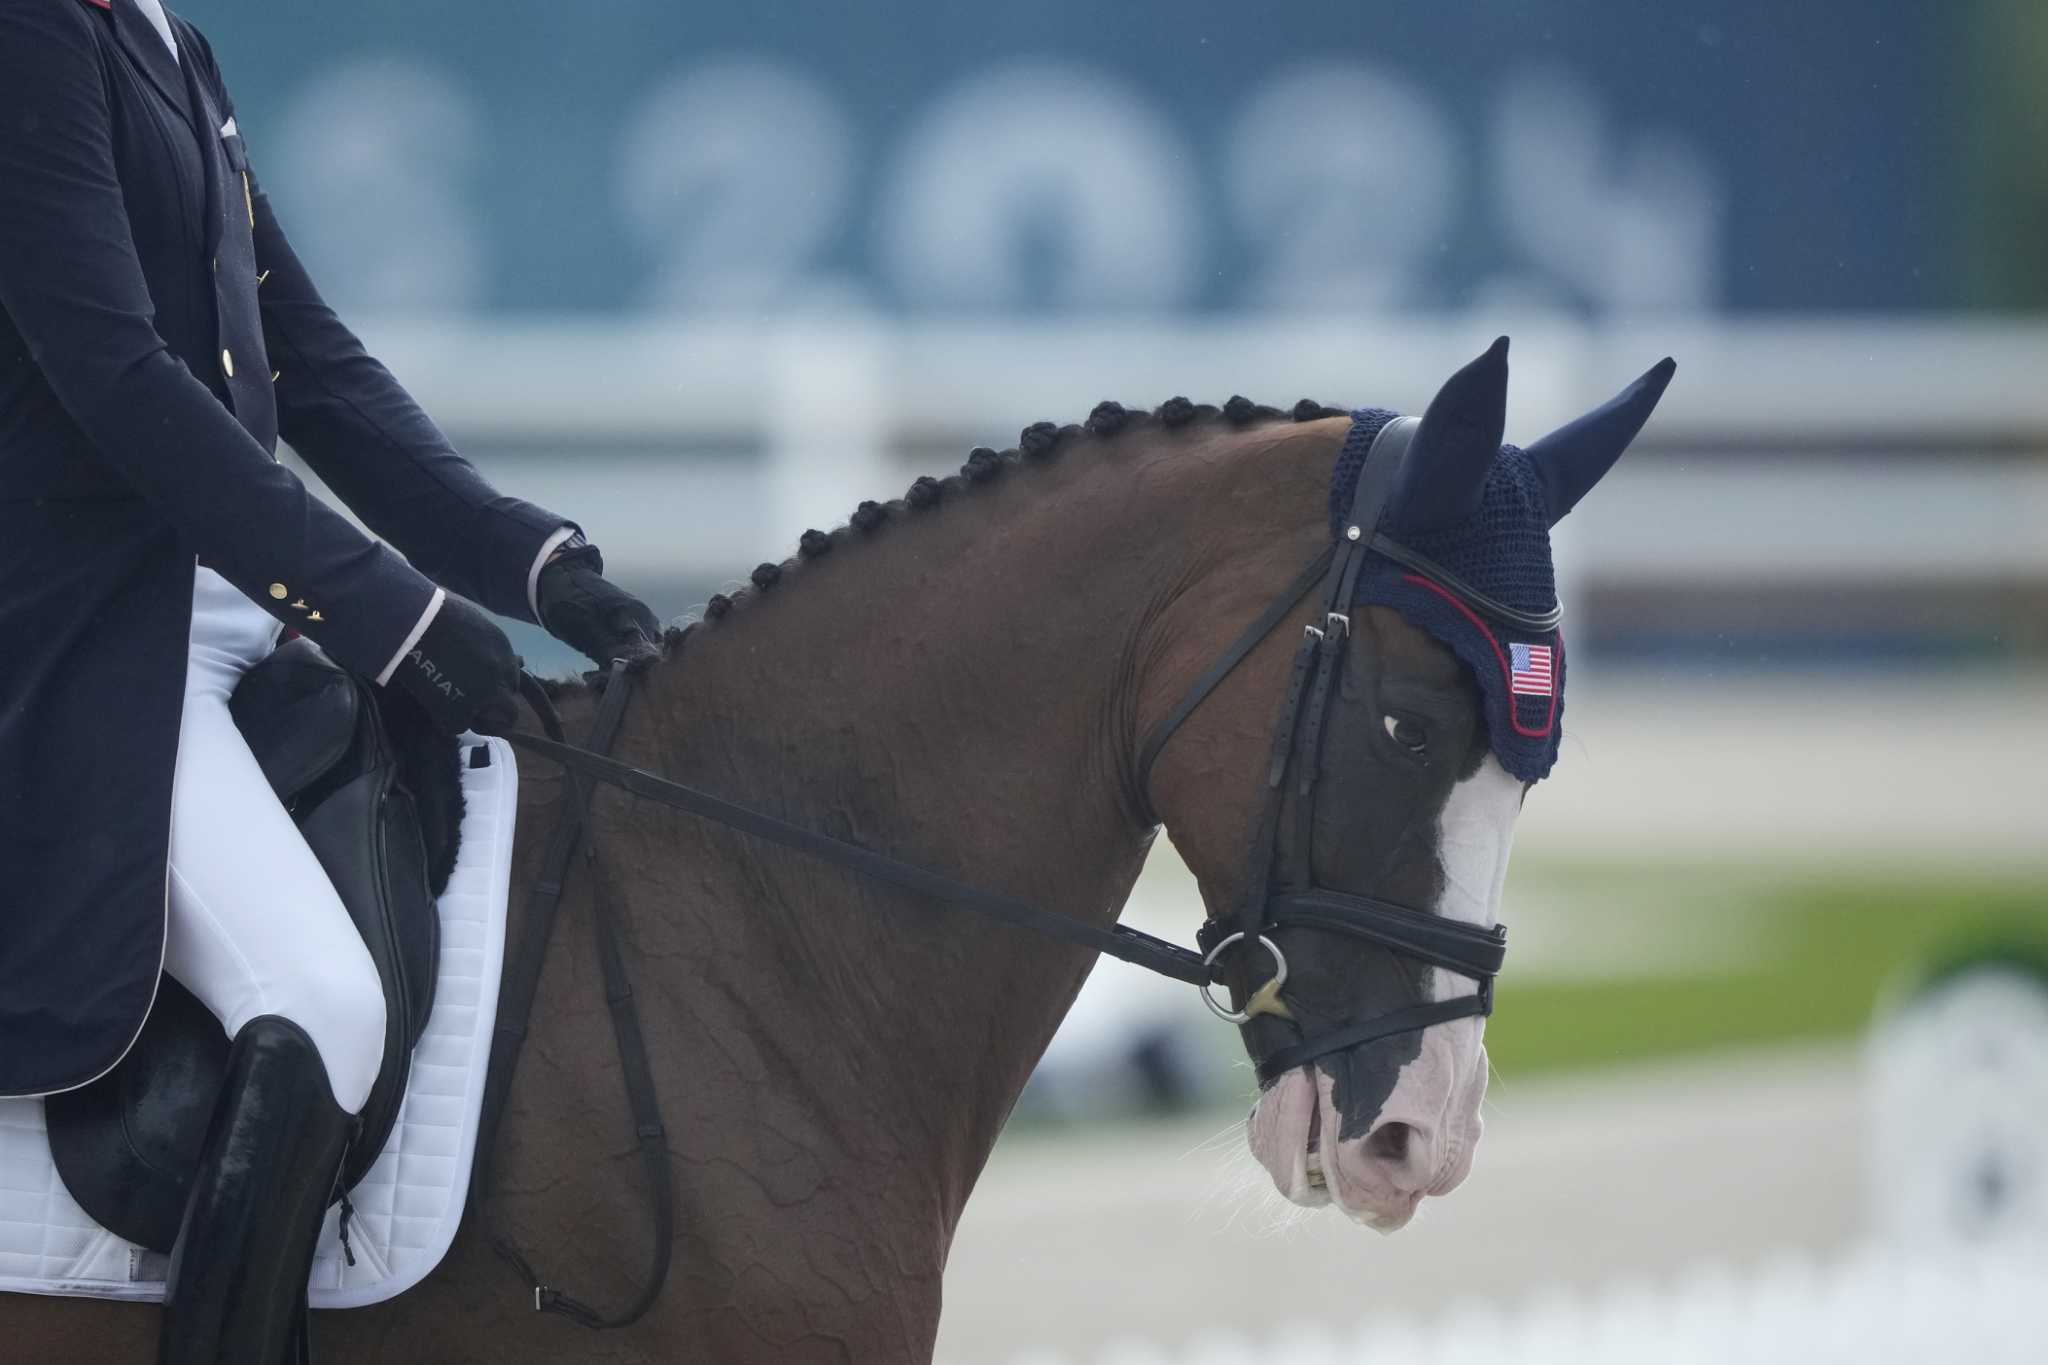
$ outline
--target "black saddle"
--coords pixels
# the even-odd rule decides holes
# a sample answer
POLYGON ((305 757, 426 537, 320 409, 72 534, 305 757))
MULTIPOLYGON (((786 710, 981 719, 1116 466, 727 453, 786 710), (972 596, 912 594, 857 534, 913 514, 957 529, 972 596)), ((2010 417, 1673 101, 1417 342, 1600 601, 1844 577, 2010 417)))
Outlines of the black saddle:
MULTIPOLYGON (((463 807, 457 741, 433 732, 417 702, 339 668, 307 638, 283 645, 245 674, 229 702, 240 731, 363 935, 384 990, 388 1021, 382 1065, 343 1168, 342 1189, 352 1187, 379 1155, 395 1122, 409 1075, 412 1052, 429 1017, 438 967, 439 925, 435 902, 453 870, 463 807)), ((98 1082, 45 1100, 53 1161, 74 1198, 99 1224, 146 1249, 170 1251, 195 1176, 198 1157, 225 1071, 229 1044, 216 1018, 194 997, 166 975, 143 1033, 123 1061, 98 1082)))

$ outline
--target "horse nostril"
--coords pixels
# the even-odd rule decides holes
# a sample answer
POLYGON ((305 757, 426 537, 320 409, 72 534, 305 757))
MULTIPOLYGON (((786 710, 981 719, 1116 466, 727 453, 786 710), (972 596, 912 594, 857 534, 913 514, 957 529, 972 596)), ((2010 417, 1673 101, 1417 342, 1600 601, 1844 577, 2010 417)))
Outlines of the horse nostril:
POLYGON ((1407 1123, 1392 1122, 1379 1127, 1368 1136, 1365 1146, 1368 1154, 1377 1160, 1392 1166, 1401 1166, 1407 1159, 1413 1130, 1407 1123))

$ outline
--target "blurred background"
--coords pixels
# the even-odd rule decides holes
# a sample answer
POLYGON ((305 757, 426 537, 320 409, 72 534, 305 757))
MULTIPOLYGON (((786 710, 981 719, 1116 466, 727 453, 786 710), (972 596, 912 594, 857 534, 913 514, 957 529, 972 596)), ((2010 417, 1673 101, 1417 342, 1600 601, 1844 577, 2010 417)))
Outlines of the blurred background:
MULTIPOLYGON (((1469 1184, 1394 1239, 1280 1210, 1233 1129, 1253 1089, 1235 1039, 1183 992, 1111 963, 1098 970, 1001 1144, 956 1242, 940 1356, 957 1364, 1272 1360, 2041 1359, 2048 1181, 2048 779, 2048 10, 2032 0, 1761 3, 1037 0, 1032 5, 563 3, 369 0, 317 8, 187 0, 220 54, 259 173, 326 292, 495 482, 578 517, 621 578, 679 620, 797 538, 1037 420, 1078 421, 1098 399, 1318 400, 1419 410, 1445 375, 1502 331, 1514 336, 1511 436, 1527 440, 1604 398, 1667 352, 1680 372, 1637 448, 1558 535, 1573 677, 1564 760, 1529 802, 1504 911, 1515 942, 1493 1025, 1489 1133, 1469 1184)), ((1162 846, 1128 918, 1186 940, 1200 911, 1184 872, 1162 846)), ((529 631, 529 660, 573 664, 529 631)))

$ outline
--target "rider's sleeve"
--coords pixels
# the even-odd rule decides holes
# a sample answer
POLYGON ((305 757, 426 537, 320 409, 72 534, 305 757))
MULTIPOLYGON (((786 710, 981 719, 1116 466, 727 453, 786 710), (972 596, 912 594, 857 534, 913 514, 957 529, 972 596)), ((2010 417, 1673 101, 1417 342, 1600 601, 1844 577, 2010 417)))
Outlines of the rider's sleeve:
MULTIPOLYGON (((280 434, 355 513, 432 580, 503 615, 536 622, 537 609, 528 585, 559 534, 579 531, 569 519, 494 489, 454 447, 419 405, 326 303, 287 239, 271 201, 250 171, 255 254, 263 280, 258 296, 265 342, 274 370, 280 434)), ((226 116, 235 112, 209 45, 191 29, 226 116)), ((246 142, 252 131, 237 124, 246 142)))

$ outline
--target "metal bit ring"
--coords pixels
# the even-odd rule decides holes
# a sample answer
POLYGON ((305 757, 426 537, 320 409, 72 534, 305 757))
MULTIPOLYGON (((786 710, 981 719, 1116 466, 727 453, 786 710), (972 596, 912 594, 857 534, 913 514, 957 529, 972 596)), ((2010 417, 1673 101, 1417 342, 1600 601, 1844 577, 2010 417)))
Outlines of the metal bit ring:
MULTIPOLYGON (((1276 967, 1275 975, 1260 990, 1270 996, 1286 983, 1288 972, 1288 964, 1278 945, 1262 933, 1255 936, 1258 943, 1264 946, 1274 960, 1276 967)), ((1241 1024, 1253 1017, 1253 1011, 1231 1011, 1218 1004, 1206 983, 1199 988, 1203 1001, 1217 1017, 1229 1023, 1241 1024)), ((1217 943, 1202 960, 1205 967, 1212 965, 1224 949, 1248 936, 1242 930, 1229 935, 1217 943)))

